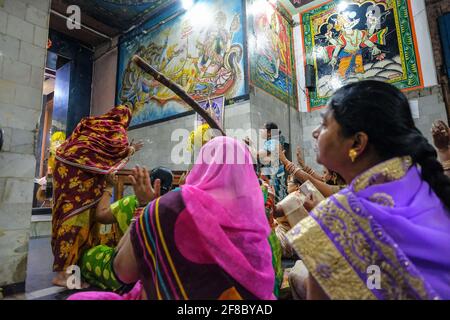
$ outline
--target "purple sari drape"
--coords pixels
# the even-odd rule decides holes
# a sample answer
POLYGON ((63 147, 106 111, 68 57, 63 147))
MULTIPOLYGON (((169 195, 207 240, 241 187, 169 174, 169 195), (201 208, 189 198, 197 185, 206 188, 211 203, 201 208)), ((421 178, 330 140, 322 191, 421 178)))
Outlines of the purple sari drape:
POLYGON ((409 157, 392 159, 380 164, 357 177, 349 187, 326 200, 310 213, 309 217, 291 230, 290 238, 311 273, 331 298, 343 299, 450 299, 450 214, 428 184, 421 177, 419 169, 414 165, 409 157), (379 286, 370 287, 373 267, 379 268, 380 280, 379 286), (326 251, 321 253, 315 252, 320 249, 326 251), (309 245, 308 241, 316 242, 309 245))

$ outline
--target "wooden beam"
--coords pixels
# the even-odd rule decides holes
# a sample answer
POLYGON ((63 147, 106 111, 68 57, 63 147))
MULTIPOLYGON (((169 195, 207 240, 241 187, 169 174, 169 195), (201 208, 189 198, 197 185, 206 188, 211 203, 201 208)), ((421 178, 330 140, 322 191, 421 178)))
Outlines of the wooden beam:
POLYGON ((144 71, 152 76, 159 82, 171 90, 177 95, 185 102, 206 121, 210 128, 218 130, 223 136, 227 136, 223 130, 215 120, 211 117, 209 113, 205 110, 191 97, 180 87, 177 84, 155 69, 139 56, 134 54, 132 61, 144 71))

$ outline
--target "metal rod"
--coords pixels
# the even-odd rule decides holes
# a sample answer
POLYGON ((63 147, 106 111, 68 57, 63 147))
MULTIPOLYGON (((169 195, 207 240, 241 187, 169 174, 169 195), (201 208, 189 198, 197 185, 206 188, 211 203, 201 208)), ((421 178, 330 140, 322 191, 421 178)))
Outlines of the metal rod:
POLYGON ((177 95, 185 102, 206 121, 210 128, 218 130, 224 136, 226 135, 222 128, 219 125, 211 116, 206 110, 205 110, 191 97, 180 87, 174 82, 161 73, 156 70, 143 59, 137 55, 133 55, 132 61, 137 65, 145 72, 156 78, 154 79, 164 85, 171 90, 177 95))
POLYGON ((99 36, 107 39, 111 41, 113 40, 112 38, 104 34, 85 25, 74 20, 72 20, 68 17, 58 12, 53 9, 51 9, 51 13, 66 20, 66 21, 70 19, 70 20, 74 22, 74 24, 83 28, 99 36))

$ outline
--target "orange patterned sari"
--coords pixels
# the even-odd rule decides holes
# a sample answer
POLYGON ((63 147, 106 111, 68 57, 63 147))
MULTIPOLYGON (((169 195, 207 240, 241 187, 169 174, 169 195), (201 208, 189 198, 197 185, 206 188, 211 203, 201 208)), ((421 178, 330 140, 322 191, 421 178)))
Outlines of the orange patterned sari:
POLYGON ((125 106, 117 106, 106 114, 98 117, 88 117, 81 120, 70 137, 58 148, 56 155, 56 162, 53 179, 54 187, 54 203, 52 215, 52 249, 54 256, 53 271, 62 271, 71 265, 77 264, 82 252, 86 249, 99 244, 115 245, 117 240, 114 232, 101 234, 99 224, 95 222, 94 216, 96 205, 102 196, 106 181, 106 175, 122 168, 126 165, 129 155, 129 146, 127 134, 127 129, 131 120, 131 111, 125 106))

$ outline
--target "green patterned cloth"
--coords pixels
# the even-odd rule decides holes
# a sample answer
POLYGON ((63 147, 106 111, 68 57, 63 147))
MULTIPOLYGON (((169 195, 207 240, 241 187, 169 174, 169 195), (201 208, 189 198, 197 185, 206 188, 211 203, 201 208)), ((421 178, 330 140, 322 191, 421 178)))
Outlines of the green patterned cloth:
POLYGON ((282 251, 280 242, 276 235, 275 231, 270 232, 269 241, 271 247, 272 253, 272 263, 274 268, 275 274, 275 285, 274 292, 275 296, 279 297, 279 292, 282 284, 284 273, 282 266, 282 251))
MULTIPOLYGON (((282 249, 281 244, 274 230, 273 227, 268 239, 272 252, 272 262, 275 274, 275 282, 274 293, 277 298, 282 284, 284 273, 282 266, 282 249)), ((266 215, 272 228, 272 219, 273 221, 272 212, 272 203, 273 199, 270 198, 267 186, 262 183, 261 188, 263 193, 266 215)))
MULTIPOLYGON (((115 277, 113 269, 113 259, 115 252, 115 248, 103 245, 99 245, 90 249, 84 253, 81 259, 81 273, 83 278, 90 284, 104 290, 110 290, 117 291, 123 286, 115 277)), ((116 202, 111 205, 111 210, 117 222, 122 233, 125 233, 130 225, 133 216, 138 204, 136 196, 128 196, 116 202)))
POLYGON ((114 248, 103 245, 99 245, 85 252, 82 257, 81 262, 81 273, 83 278, 90 284, 104 290, 111 290, 115 291, 121 288, 122 284, 115 277, 113 269, 113 264, 114 248))
POLYGON ((132 195, 134 196, 129 196, 122 199, 112 204, 110 208, 117 222, 122 233, 126 232, 129 226, 134 215, 135 211, 138 206, 138 202, 136 196, 132 195))

